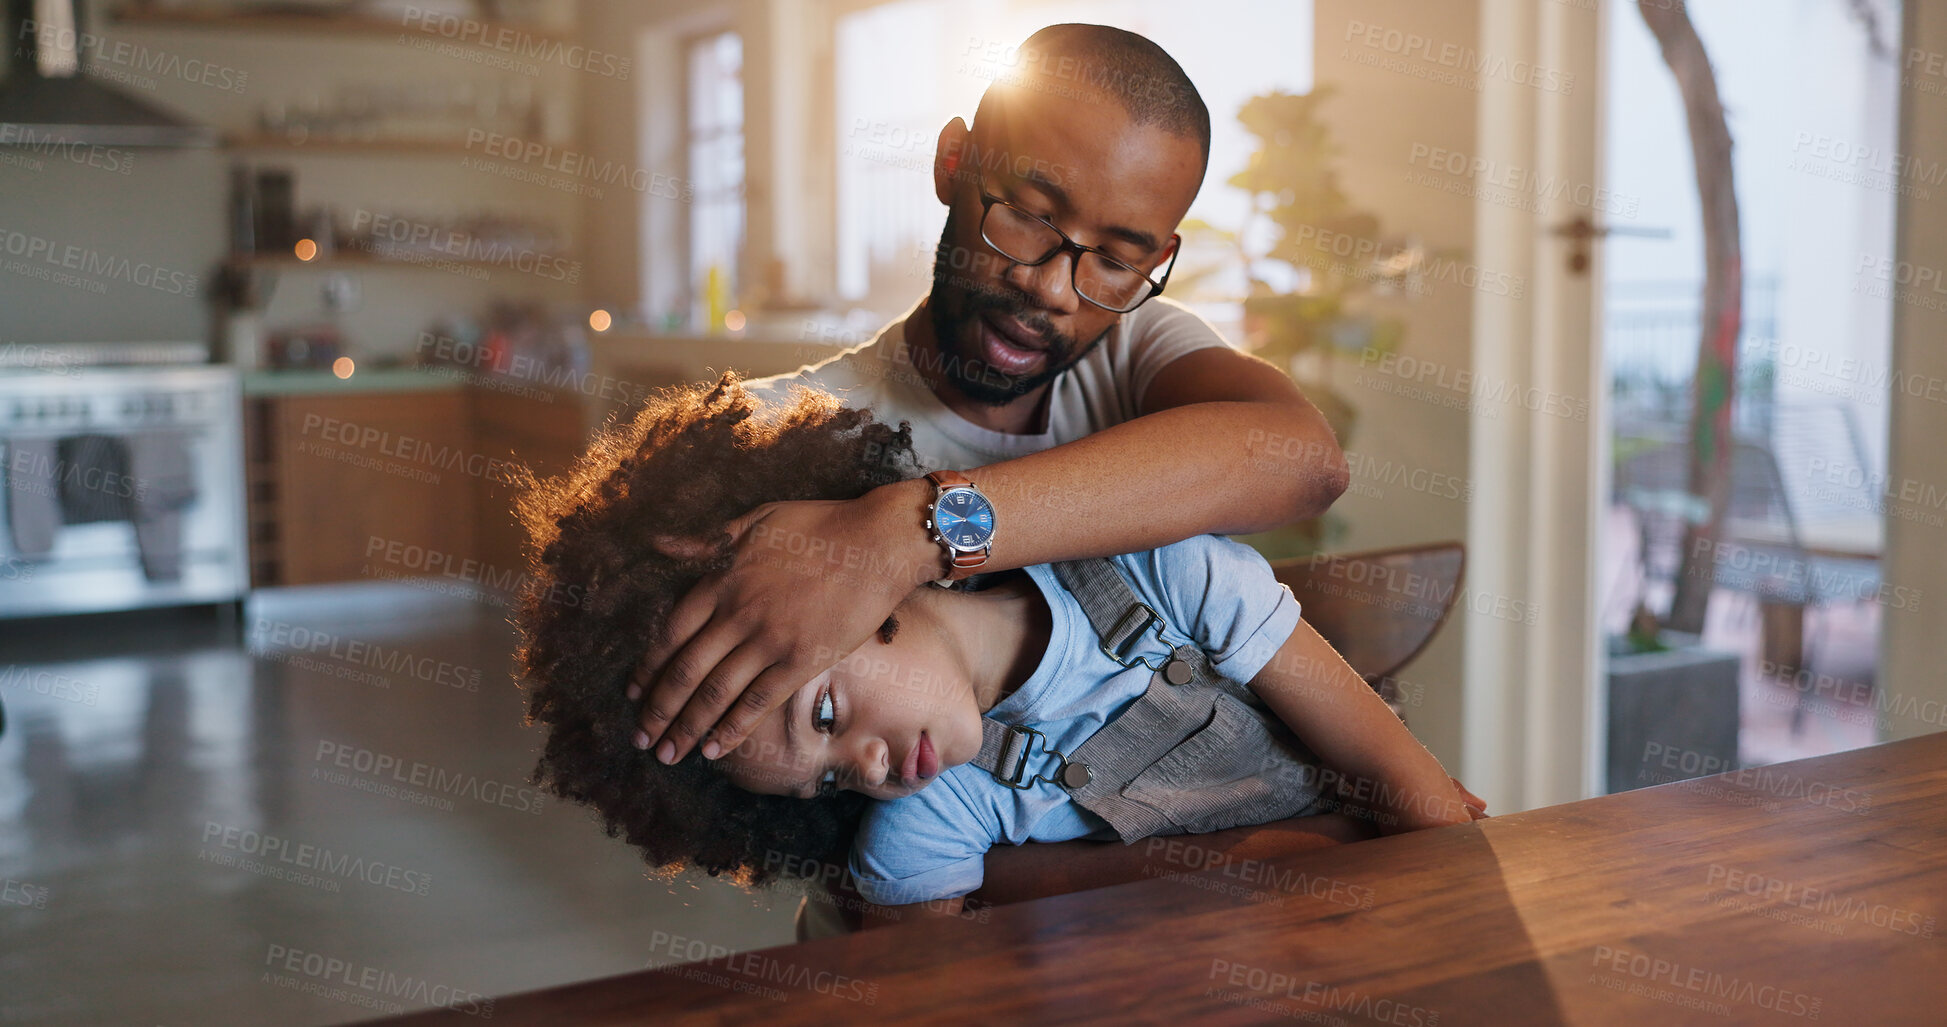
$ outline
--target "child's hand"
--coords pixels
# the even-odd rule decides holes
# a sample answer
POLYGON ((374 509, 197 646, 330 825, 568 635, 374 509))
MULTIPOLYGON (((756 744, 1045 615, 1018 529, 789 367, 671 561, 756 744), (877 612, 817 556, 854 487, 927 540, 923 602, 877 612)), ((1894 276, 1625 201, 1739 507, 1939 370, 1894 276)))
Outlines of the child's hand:
POLYGON ((1456 779, 1448 777, 1452 784, 1461 797, 1470 817, 1475 820, 1487 818, 1485 801, 1475 795, 1456 779))

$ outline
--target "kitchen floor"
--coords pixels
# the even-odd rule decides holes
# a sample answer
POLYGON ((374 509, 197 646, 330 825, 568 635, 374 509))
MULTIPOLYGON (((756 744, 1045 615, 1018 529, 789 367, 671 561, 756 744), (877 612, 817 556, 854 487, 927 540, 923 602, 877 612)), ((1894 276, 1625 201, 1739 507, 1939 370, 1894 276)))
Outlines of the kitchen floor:
POLYGON ((605 836, 591 813, 541 794, 527 783, 540 733, 522 725, 523 699, 511 677, 512 634, 505 609, 397 584, 262 591, 247 605, 0 625, 0 698, 8 720, 0 742, 0 1024, 336 1024, 441 1004, 491 1016, 483 998, 665 964, 693 943, 736 950, 790 942, 793 900, 751 896, 718 879, 653 879, 630 846, 605 836))

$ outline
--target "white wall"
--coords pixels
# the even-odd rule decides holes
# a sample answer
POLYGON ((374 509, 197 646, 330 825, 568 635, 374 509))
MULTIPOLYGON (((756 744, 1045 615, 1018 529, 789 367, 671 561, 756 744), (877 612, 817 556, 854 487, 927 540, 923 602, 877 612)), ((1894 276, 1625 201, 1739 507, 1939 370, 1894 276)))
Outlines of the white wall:
MULTIPOLYGON (((1444 44, 1475 48, 1480 28, 1475 0, 1430 4, 1401 0, 1316 0, 1314 82, 1339 88, 1321 114, 1343 152, 1339 162, 1342 186, 1355 206, 1378 214, 1384 232, 1409 231, 1434 249, 1450 250, 1465 263, 1475 244, 1474 201, 1464 196, 1419 185, 1405 178, 1415 145, 1471 152, 1476 141, 1476 91, 1388 66, 1395 54, 1366 44, 1361 25, 1397 29, 1444 44)), ((1340 549, 1351 550, 1468 538, 1470 417, 1465 410, 1399 392, 1400 377, 1356 369, 1355 362, 1339 366, 1336 380, 1357 411, 1357 424, 1343 444, 1352 462, 1352 487, 1333 509, 1351 526, 1340 549)), ((1456 774, 1462 762, 1463 662, 1467 612, 1457 609, 1430 646, 1402 675, 1425 700, 1406 711, 1414 732, 1456 774)), ((1456 282, 1434 282, 1430 294, 1386 307, 1408 323, 1400 354, 1456 373, 1471 368, 1474 291, 1456 282)), ((1425 72, 1417 60, 1404 67, 1425 72)))

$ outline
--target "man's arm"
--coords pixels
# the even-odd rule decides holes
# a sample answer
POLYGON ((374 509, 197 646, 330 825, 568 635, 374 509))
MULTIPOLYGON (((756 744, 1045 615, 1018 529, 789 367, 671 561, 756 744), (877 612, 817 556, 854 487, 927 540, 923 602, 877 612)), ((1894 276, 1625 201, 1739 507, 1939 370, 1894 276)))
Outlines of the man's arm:
POLYGON ((966 472, 994 502, 998 527, 989 566, 1005 569, 1058 561, 1145 551, 1201 534, 1242 534, 1267 530, 1323 513, 1350 483, 1345 459, 1325 420, 1288 377, 1263 360, 1224 346, 1188 352, 1162 369, 1143 398, 1142 416, 1048 450, 966 472))
MULTIPOLYGON (((1277 367, 1227 347, 1210 347, 1185 354, 1159 370, 1143 399, 1140 417, 1032 455, 965 471, 995 505, 997 526, 987 570, 1148 550, 1203 533, 1234 534, 1265 530, 1324 511, 1349 483, 1344 457, 1322 415, 1277 367)), ((710 759, 739 745, 772 704, 864 643, 912 588, 946 575, 943 551, 920 527, 934 489, 917 479, 888 485, 852 501, 767 504, 731 525, 739 549, 731 570, 700 583, 674 608, 666 642, 648 652, 630 695, 646 695, 637 743, 669 762, 681 758, 715 727, 703 754, 710 759)))

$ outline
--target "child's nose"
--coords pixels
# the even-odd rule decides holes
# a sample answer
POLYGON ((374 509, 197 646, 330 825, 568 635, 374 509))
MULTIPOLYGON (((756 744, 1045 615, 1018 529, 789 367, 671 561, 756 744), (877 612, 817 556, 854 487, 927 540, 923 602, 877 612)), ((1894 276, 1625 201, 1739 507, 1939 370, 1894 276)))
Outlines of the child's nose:
POLYGON ((890 769, 888 751, 888 747, 882 739, 874 738, 862 744, 858 749, 855 756, 854 772, 863 784, 870 787, 882 786, 888 778, 890 769))

